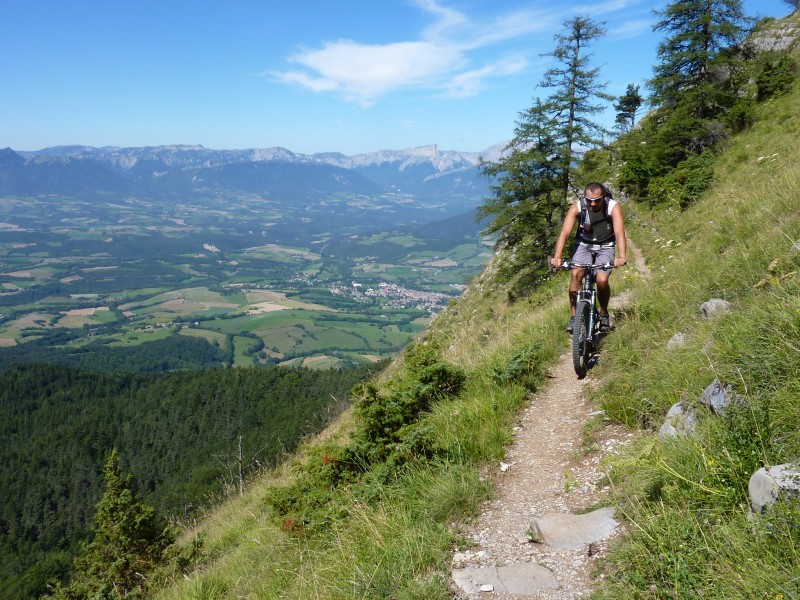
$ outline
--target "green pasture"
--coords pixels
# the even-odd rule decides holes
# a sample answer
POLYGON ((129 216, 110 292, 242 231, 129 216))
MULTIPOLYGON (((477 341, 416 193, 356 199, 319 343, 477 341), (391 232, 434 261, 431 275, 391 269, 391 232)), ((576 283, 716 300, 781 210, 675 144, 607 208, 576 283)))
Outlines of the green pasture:
POLYGON ((313 324, 313 317, 316 311, 298 310, 289 309, 251 315, 243 315, 228 319, 219 320, 214 322, 214 328, 226 334, 235 334, 241 332, 251 332, 261 335, 261 332, 277 327, 300 324, 307 325, 313 324))
POLYGON ((422 244, 423 241, 411 235, 395 235, 380 233, 358 241, 359 245, 369 246, 389 242, 405 248, 410 248, 422 244))
POLYGON ((135 346, 167 338, 175 334, 174 328, 157 328, 132 331, 111 336, 115 341, 110 343, 109 346, 114 347, 118 347, 135 346))
MULTIPOLYGON (((122 299, 150 296, 167 292, 169 288, 163 287, 152 287, 148 288, 142 288, 125 290, 115 295, 115 297, 122 299)), ((120 309, 123 310, 128 310, 121 304, 120 309)), ((140 301, 137 301, 137 305, 139 305, 140 301)))
POLYGON ((51 328, 60 315, 51 313, 37 312, 33 312, 3 324, 0 328, 0 332, 5 337, 13 337, 19 340, 23 331, 35 329, 47 329, 51 328))
POLYGON ((209 343, 217 345, 222 348, 226 348, 228 338, 225 334, 215 331, 207 330, 209 329, 183 327, 185 328, 180 329, 179 334, 191 337, 198 337, 206 339, 209 343))
POLYGON ((234 366, 239 367, 246 367, 254 365, 254 357, 251 355, 247 355, 246 352, 251 351, 255 348, 259 341, 252 338, 241 336, 233 336, 234 352, 234 366))
POLYGON ((262 246, 247 248, 236 256, 241 256, 244 261, 250 258, 268 259, 275 260, 288 260, 288 262, 313 261, 318 261, 321 257, 319 254, 311 252, 306 248, 302 247, 288 246, 282 246, 275 244, 270 244, 262 246))
MULTIPOLYGON (((37 283, 41 283, 53 279, 56 271, 53 267, 41 267, 25 268, 27 267, 16 265, 20 267, 19 270, 11 270, 9 271, 4 268, 4 272, 12 277, 15 282, 18 280, 21 282, 27 281, 37 283)), ((44 258, 48 255, 45 253, 41 253, 44 258)))
POLYGON ((95 312, 93 315, 71 315, 63 314, 53 325, 65 328, 79 328, 85 325, 96 325, 114 322, 116 319, 116 314, 109 310, 95 312))

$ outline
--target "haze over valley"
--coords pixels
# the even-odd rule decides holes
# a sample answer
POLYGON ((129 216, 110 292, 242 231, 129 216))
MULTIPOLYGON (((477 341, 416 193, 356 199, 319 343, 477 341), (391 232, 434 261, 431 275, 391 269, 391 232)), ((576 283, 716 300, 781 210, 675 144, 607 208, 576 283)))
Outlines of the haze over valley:
POLYGON ((377 359, 397 350, 460 290, 491 254, 491 243, 482 239, 473 212, 487 193, 487 181, 478 171, 479 160, 497 158, 499 145, 480 154, 438 150, 435 146, 351 156, 335 153, 301 155, 285 149, 211 150, 196 145, 131 148, 68 146, 30 152, 0 151, 0 314, 0 363, 11 364, 46 358, 69 364, 149 370, 204 365, 302 364, 323 366, 377 359), (148 341, 171 347, 205 341, 216 351, 199 361, 131 360, 148 341))

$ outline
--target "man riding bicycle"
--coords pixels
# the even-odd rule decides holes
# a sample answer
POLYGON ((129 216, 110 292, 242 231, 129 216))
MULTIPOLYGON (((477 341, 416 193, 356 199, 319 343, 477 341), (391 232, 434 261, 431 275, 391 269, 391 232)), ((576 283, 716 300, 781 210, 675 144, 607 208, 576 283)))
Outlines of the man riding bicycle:
MULTIPOLYGON (((574 227, 578 222, 578 231, 572 251, 571 263, 586 264, 613 264, 616 268, 627 264, 626 253, 627 247, 621 206, 614 199, 606 187, 602 183, 594 182, 588 184, 584 190, 584 197, 569 208, 556 244, 551 264, 554 269, 561 267, 563 251, 574 227), (618 246, 620 255, 615 259, 615 251, 618 246)), ((608 305, 611 294, 609 279, 611 268, 598 270, 596 279, 601 331, 609 331, 609 322, 608 305)), ((571 308, 571 315, 566 329, 567 333, 572 334, 578 292, 581 288, 586 268, 572 268, 568 292, 571 308)))

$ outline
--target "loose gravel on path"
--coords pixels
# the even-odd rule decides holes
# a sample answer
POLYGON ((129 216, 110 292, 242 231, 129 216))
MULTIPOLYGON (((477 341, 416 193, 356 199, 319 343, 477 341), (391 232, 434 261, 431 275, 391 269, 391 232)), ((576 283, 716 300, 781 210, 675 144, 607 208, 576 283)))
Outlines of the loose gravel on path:
MULTIPOLYGON (((518 599, 522 598, 565 599, 587 597, 593 588, 592 572, 595 560, 603 553, 611 536, 560 552, 542 541, 532 541, 529 531, 531 520, 555 513, 559 515, 582 514, 603 505, 603 457, 616 452, 633 438, 633 434, 619 425, 607 425, 594 433, 588 449, 584 444, 585 424, 595 417, 602 418, 602 412, 585 397, 586 386, 592 385, 591 371, 588 379, 578 380, 572 367, 571 354, 566 351, 550 371, 549 380, 530 400, 529 404, 521 413, 514 440, 503 463, 497 465, 492 474, 495 496, 484 508, 474 522, 460 532, 475 544, 469 547, 455 550, 453 557, 453 581, 454 597, 460 599, 518 599), (519 591, 519 580, 527 577, 532 582, 543 574, 547 580, 542 586, 532 583, 524 594, 519 591), (516 573, 516 586, 503 586, 503 577, 511 578, 510 573, 516 573), (516 587, 516 593, 508 592, 509 587, 516 587)), ((632 248, 639 272, 647 276, 647 269, 637 249, 632 248)), ((624 294, 612 299, 611 308, 618 310, 628 303, 624 294)))

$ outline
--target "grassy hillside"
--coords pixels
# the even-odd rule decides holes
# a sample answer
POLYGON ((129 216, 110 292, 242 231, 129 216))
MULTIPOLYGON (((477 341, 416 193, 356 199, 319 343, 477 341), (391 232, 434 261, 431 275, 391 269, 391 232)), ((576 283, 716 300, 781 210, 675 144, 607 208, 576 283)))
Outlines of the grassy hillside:
MULTIPOLYGON (((629 233, 644 252, 654 276, 644 281, 630 268, 614 275, 614 293, 630 288, 633 300, 603 348, 594 396, 607 417, 638 432, 635 443, 609 467, 612 499, 628 530, 603 561, 596 596, 603 598, 794 598, 800 596, 800 505, 788 502, 756 520, 748 520, 747 480, 757 467, 800 458, 800 232, 798 144, 800 91, 796 85, 792 93, 757 106, 755 126, 733 139, 714 163, 714 184, 687 210, 665 207, 654 212, 627 204, 629 233), (662 440, 655 436, 670 406, 679 400, 694 400, 715 377, 734 388, 745 400, 720 418, 700 418, 697 436, 662 440), (699 305, 714 296, 732 302, 733 311, 715 320, 701 319, 699 305), (685 346, 668 351, 667 343, 678 332, 685 334, 685 346)), ((484 477, 488 465, 497 463, 511 439, 516 416, 529 394, 543 383, 545 370, 568 346, 562 330, 567 312, 564 274, 542 284, 534 295, 509 304, 507 291, 493 282, 491 266, 431 325, 422 339, 397 359, 349 413, 322 436, 310 441, 296 460, 252 483, 244 496, 231 499, 197 522, 185 524, 175 560, 153 577, 152 596, 162 600, 236 598, 451 598, 447 585, 452 549, 461 545, 457 525, 471 518, 492 492, 484 477)))
POLYGON ((635 450, 617 463, 611 477, 620 514, 631 524, 631 535, 607 557, 601 597, 794 598, 800 596, 800 504, 787 503, 752 523, 748 518, 748 478, 757 468, 800 459, 800 212, 797 206, 800 167, 797 163, 800 95, 796 92, 760 106, 757 125, 732 141, 727 151, 716 161, 714 186, 692 210, 637 215, 631 233, 643 245, 654 272, 652 280, 636 288, 634 299, 617 333, 609 338, 599 375, 605 380, 596 397, 608 416, 643 431, 635 450), (694 400, 716 378, 733 388, 745 401, 722 417, 701 419, 697 437, 662 441, 653 437, 671 404, 683 400, 694 400), (734 310, 719 319, 705 320, 700 317, 700 304, 713 297, 731 301, 734 310), (680 331, 687 341, 682 348, 669 350, 666 342, 680 331))

